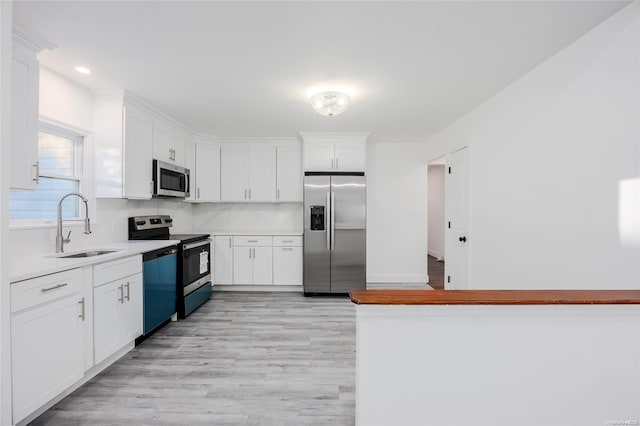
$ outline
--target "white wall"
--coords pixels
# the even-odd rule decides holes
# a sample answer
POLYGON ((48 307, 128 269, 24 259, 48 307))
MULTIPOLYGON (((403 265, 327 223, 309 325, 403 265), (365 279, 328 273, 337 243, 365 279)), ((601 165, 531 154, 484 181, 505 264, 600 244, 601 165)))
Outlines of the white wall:
POLYGON ((367 145, 367 282, 416 282, 425 283, 427 279, 426 262, 427 257, 426 240, 427 236, 426 211, 426 165, 423 159, 423 147, 421 143, 378 142, 367 145))
POLYGON ((89 90, 75 83, 44 67, 40 67, 40 86, 39 109, 40 116, 53 119, 57 121, 71 125, 77 128, 88 130, 92 130, 93 104, 93 96, 89 90))
POLYGON ((427 192, 428 214, 428 254, 438 259, 444 259, 445 207, 445 195, 444 188, 445 182, 444 165, 428 165, 428 188, 427 192))
POLYGON ((470 288, 640 288, 640 248, 622 244, 618 234, 618 187, 621 180, 640 177, 640 3, 635 2, 427 141, 425 158, 434 158, 466 143, 471 146, 470 270, 470 288))

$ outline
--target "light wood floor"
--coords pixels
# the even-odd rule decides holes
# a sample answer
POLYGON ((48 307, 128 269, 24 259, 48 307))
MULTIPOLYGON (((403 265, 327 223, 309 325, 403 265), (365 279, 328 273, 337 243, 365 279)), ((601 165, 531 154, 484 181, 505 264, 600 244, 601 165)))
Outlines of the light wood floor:
POLYGON ((38 418, 33 424, 44 425, 141 425, 353 425, 355 420, 355 309, 347 297, 306 297, 292 293, 244 293, 214 292, 212 299, 185 320, 169 324, 91 381, 38 418))

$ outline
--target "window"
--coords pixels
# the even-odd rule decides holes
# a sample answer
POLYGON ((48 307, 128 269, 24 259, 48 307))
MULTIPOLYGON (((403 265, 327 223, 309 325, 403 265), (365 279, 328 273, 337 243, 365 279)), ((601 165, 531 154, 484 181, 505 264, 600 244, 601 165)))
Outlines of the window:
MULTIPOLYGON (((57 218, 57 205, 62 196, 70 192, 80 192, 82 187, 83 165, 83 136, 57 126, 41 123, 39 135, 38 148, 40 169, 38 187, 36 191, 26 192, 12 191, 10 197, 10 220, 15 221, 29 221, 51 219, 57 218)), ((80 200, 76 197, 66 199, 62 206, 62 217, 66 219, 80 218, 80 200)))

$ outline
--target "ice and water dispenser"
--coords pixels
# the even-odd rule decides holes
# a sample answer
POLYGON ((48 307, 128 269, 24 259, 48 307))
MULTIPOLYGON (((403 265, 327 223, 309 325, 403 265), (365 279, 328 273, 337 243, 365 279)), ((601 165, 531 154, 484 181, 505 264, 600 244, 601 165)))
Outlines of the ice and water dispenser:
POLYGON ((315 231, 325 231, 325 206, 311 206, 310 211, 311 218, 310 225, 310 230, 315 231))

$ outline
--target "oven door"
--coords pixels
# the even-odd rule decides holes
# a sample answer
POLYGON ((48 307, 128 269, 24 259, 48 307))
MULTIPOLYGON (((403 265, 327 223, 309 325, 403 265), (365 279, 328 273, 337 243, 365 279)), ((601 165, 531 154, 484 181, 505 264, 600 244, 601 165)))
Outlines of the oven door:
POLYGON ((187 295, 198 289, 203 285, 211 281, 211 270, 210 239, 207 239, 182 245, 182 272, 183 294, 187 295))

